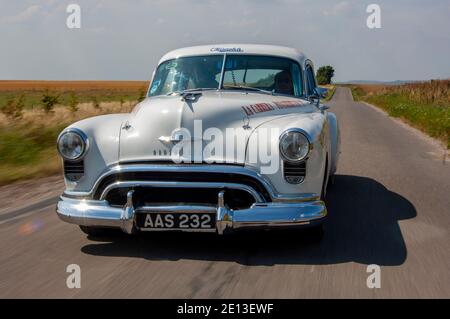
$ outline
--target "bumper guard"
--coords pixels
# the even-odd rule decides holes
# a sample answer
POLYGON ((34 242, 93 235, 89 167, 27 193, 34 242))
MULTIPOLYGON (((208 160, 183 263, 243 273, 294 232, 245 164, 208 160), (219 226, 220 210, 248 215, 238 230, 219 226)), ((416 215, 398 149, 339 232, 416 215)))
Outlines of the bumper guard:
MULTIPOLYGON (((153 209, 159 212, 163 211, 168 213, 191 212, 197 212, 202 209, 216 210, 216 227, 207 231, 216 232, 221 235, 229 231, 240 229, 249 229, 260 228, 264 229, 301 227, 322 221, 327 212, 324 202, 319 200, 303 202, 283 202, 255 203, 249 209, 230 210, 224 202, 224 190, 218 193, 217 207, 205 206, 174 206, 144 207, 149 213, 153 209)), ((90 200, 69 198, 61 196, 56 209, 58 216, 64 221, 74 224, 87 226, 119 228, 126 233, 131 234, 136 228, 135 221, 136 209, 133 205, 133 189, 127 193, 127 203, 124 208, 112 207, 104 200, 90 200)), ((187 229, 187 231, 201 231, 194 229, 187 229)), ((171 229, 161 229, 169 231, 171 229)))

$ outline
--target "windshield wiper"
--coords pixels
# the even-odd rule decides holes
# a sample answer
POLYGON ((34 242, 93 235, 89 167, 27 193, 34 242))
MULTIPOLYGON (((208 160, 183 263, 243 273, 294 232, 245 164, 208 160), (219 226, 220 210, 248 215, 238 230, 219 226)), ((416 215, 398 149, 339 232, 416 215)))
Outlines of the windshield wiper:
POLYGON ((181 91, 173 91, 166 94, 167 96, 176 94, 178 95, 182 95, 186 93, 190 93, 199 91, 203 91, 218 90, 217 88, 194 88, 192 89, 188 89, 181 91))
POLYGON ((254 91, 263 93, 273 95, 273 92, 271 91, 266 90, 254 87, 245 86, 241 85, 227 85, 222 87, 225 89, 229 89, 227 88, 234 89, 238 89, 254 91))

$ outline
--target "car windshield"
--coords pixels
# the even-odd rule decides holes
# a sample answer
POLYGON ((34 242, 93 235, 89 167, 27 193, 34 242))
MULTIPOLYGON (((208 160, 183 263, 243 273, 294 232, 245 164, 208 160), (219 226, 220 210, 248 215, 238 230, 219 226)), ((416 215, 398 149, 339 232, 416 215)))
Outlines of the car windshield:
POLYGON ((158 67, 154 79, 150 88, 149 96, 161 95, 195 89, 218 89, 219 85, 223 62, 223 55, 211 55, 209 56, 204 56, 184 57, 164 62, 158 67))
POLYGON ((157 69, 149 91, 149 96, 154 96, 199 89, 203 90, 212 89, 235 90, 243 90, 268 94, 279 94, 299 97, 304 95, 300 68, 298 63, 286 58, 268 56, 246 55, 235 55, 231 54, 226 56, 224 65, 224 55, 195 56, 191 57, 183 57, 163 62, 157 69), (219 86, 222 81, 222 87, 219 86))
POLYGON ((223 82, 223 89, 252 88, 280 94, 290 95, 299 97, 303 95, 301 81, 301 75, 298 64, 289 59, 277 57, 265 56, 229 55, 226 60, 223 82))

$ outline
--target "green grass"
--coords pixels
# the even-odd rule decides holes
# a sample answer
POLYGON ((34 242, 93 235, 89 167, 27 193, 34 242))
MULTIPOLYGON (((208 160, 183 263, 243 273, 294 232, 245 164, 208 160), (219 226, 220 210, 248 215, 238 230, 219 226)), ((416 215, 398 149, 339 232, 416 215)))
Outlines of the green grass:
POLYGON ((335 87, 334 85, 329 88, 328 89, 327 95, 324 99, 324 101, 330 101, 334 95, 336 89, 336 85, 335 87))
POLYGON ((52 173, 58 172, 61 170, 55 145, 57 136, 68 123, 59 123, 54 125, 38 126, 34 126, 30 127, 25 124, 11 127, 0 127, 0 163, 2 163, 0 167, 0 185, 8 184, 15 181, 33 177, 46 176, 52 173))
POLYGON ((442 140, 446 145, 450 150, 450 105, 442 101, 435 103, 421 103, 412 99, 408 95, 394 92, 390 92, 389 87, 383 90, 372 92, 368 92, 358 86, 351 86, 353 96, 355 101, 364 101, 377 106, 383 109, 391 116, 403 119, 411 125, 420 129, 432 137, 442 140))
POLYGON ((363 98, 366 94, 362 88, 357 86, 350 86, 352 93, 353 99, 356 101, 362 101, 363 99, 363 98))

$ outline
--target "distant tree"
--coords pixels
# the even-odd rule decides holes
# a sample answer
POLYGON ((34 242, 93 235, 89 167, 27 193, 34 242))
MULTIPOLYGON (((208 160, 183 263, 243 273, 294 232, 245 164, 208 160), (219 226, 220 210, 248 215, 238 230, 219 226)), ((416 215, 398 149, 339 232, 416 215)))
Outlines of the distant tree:
POLYGON ((78 99, 75 93, 75 92, 72 91, 69 96, 69 108, 72 113, 76 113, 78 109, 78 99))
POLYGON ((23 110, 25 105, 24 100, 24 96, 25 95, 21 94, 18 99, 17 101, 13 98, 8 99, 6 103, 6 104, 1 107, 1 112, 6 116, 9 118, 14 119, 18 119, 22 118, 23 114, 23 110))
POLYGON ((50 93, 48 89, 46 90, 45 90, 42 96, 41 102, 42 102, 45 113, 48 113, 46 114, 53 112, 53 109, 55 105, 59 102, 59 95, 54 95, 50 93))
POLYGON ((330 84, 331 82, 331 80, 334 75, 334 69, 332 66, 326 65, 328 66, 323 66, 318 69, 317 72, 316 77, 319 85, 323 85, 330 84))

